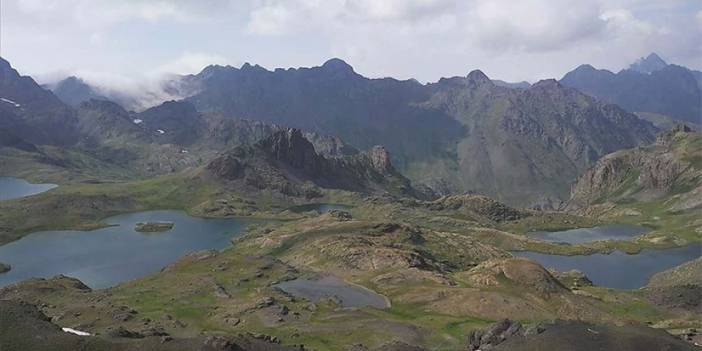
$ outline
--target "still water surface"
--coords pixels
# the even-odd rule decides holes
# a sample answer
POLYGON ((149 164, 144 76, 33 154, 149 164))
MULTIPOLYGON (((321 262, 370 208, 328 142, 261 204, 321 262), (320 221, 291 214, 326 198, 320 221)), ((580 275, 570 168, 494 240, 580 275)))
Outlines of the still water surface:
POLYGON ((248 225, 266 223, 271 221, 248 219, 208 219, 192 217, 181 211, 167 210, 161 210, 126 214, 109 218, 104 221, 113 226, 90 231, 53 231, 37 232, 0 247, 0 262, 12 265, 10 272, 0 274, 0 287, 32 277, 50 277, 61 274, 77 278, 92 288, 101 288, 108 287, 153 273, 188 253, 208 249, 222 249, 230 245, 231 238, 241 233, 248 225), (134 230, 137 222, 171 221, 175 224, 171 230, 157 233, 141 233, 134 230))
POLYGON ((702 244, 698 243, 682 247, 660 250, 646 249, 635 255, 630 255, 620 251, 615 251, 610 254, 601 254, 570 256, 553 255, 533 252, 513 252, 514 256, 526 257, 536 261, 546 268, 553 268, 559 271, 568 271, 574 269, 581 271, 587 275, 594 284, 605 287, 625 289, 635 289, 646 285, 651 276, 656 273, 676 266, 702 256, 702 244))
POLYGON ((19 178, 11 177, 0 177, 0 201, 24 197, 41 193, 57 187, 55 184, 33 184, 19 178))

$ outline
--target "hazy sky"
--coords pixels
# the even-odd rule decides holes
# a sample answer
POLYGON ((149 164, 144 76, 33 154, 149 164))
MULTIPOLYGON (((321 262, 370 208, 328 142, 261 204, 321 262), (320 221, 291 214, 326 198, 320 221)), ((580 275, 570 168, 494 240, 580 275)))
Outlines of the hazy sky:
POLYGON ((33 75, 42 80, 73 74, 104 83, 127 84, 136 79, 151 79, 163 73, 194 73, 211 63, 239 65, 245 62, 257 63, 267 68, 315 66, 332 57, 339 57, 351 64, 357 72, 372 77, 416 78, 422 81, 434 81, 443 76, 465 75, 472 69, 481 69, 492 78, 514 81, 559 77, 583 62, 616 71, 643 55, 656 51, 669 62, 702 70, 702 0, 327 0, 175 0, 171 1, 109 0, 2 0, 1 54, 23 73, 33 75))

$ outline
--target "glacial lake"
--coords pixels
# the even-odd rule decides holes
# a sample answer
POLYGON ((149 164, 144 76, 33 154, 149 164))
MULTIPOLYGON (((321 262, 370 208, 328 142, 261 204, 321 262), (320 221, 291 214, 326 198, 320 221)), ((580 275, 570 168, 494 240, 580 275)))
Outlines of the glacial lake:
POLYGON ((298 279, 282 282, 274 286, 296 297, 301 297, 313 302, 317 302, 321 299, 330 298, 337 300, 342 307, 372 307, 381 309, 389 307, 385 297, 370 290, 362 287, 347 283, 340 279, 330 276, 326 276, 319 279, 298 279))
POLYGON ((55 184, 32 184, 23 179, 12 177, 8 177, 0 176, 0 201, 14 199, 33 195, 41 193, 57 187, 55 184))
POLYGON ((702 244, 698 243, 682 247, 661 250, 645 249, 633 256, 620 251, 615 251, 610 254, 601 254, 568 256, 554 255, 532 252, 512 252, 516 256, 529 258, 548 268, 552 268, 562 272, 574 269, 581 271, 586 274, 593 283, 599 286, 623 289, 637 289, 647 284, 650 277, 656 273, 660 272, 697 258, 702 255, 702 244))
POLYGON ((646 233, 649 229, 641 226, 622 224, 612 224, 610 225, 605 225, 588 228, 581 228, 552 232, 536 232, 528 233, 529 237, 546 241, 567 243, 572 244, 576 244, 607 240, 628 240, 636 236, 646 233))
POLYGON ((108 218, 104 221, 113 226, 90 231, 54 231, 36 232, 0 247, 0 262, 12 265, 10 272, 0 274, 0 287, 33 277, 50 277, 61 274, 77 278, 92 288, 103 288, 112 286, 156 272, 188 253, 208 249, 223 249, 231 244, 231 238, 243 232, 246 227, 252 224, 265 224, 271 221, 248 219, 208 219, 192 217, 181 211, 161 210, 126 214, 108 218), (175 227, 167 231, 156 233, 142 233, 135 231, 135 225, 139 222, 173 222, 175 227))
POLYGON ((351 206, 339 204, 315 203, 311 203, 313 204, 309 204, 294 206, 287 209, 291 211, 297 213, 302 213, 312 211, 316 211, 323 214, 329 212, 333 210, 346 210, 352 207, 351 206))

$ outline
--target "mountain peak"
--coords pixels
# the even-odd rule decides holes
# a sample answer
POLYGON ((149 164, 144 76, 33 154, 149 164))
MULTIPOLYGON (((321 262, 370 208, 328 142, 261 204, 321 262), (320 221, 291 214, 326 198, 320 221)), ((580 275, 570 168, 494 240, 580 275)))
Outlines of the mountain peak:
POLYGON ((554 79, 543 79, 545 80, 541 80, 536 83, 532 85, 532 87, 537 88, 548 88, 546 89, 554 88, 558 88, 563 86, 556 80, 554 79))
POLYGON ((321 67, 327 70, 337 72, 345 72, 352 73, 354 72, 353 67, 341 59, 337 58, 333 58, 326 61, 321 67))
POLYGON ((662 58, 655 53, 650 53, 647 57, 638 59, 636 62, 630 65, 629 69, 642 73, 650 74, 651 73, 660 70, 664 68, 668 65, 662 58))
POLYGON ((470 81, 478 83, 488 83, 493 84, 489 77, 480 70, 477 70, 477 69, 470 72, 467 77, 469 81, 470 81))

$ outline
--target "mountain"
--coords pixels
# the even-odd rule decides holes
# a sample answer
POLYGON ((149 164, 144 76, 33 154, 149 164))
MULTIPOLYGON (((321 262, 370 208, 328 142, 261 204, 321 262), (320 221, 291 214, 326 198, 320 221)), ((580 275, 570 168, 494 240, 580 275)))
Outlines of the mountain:
POLYGON ((412 196, 416 195, 408 180, 398 173, 391 164, 388 152, 382 146, 377 146, 368 151, 349 156, 328 158, 315 151, 314 145, 297 129, 289 129, 274 133, 251 146, 239 146, 224 153, 210 162, 201 175, 205 177, 211 177, 225 183, 231 188, 242 189, 265 189, 279 192, 287 196, 311 198, 322 196, 318 188, 339 189, 367 193, 382 191, 399 195, 412 196))
POLYGON ((664 69, 668 64, 659 56, 655 53, 651 53, 648 57, 638 59, 636 62, 630 65, 629 69, 640 73, 649 74, 664 69))
POLYGON ((110 100, 122 106, 127 110, 140 112, 168 101, 182 99, 191 95, 198 91, 198 86, 196 80, 188 79, 192 76, 173 75, 162 76, 159 80, 142 82, 128 89, 117 87, 100 86, 86 81, 79 77, 71 76, 57 82, 44 85, 47 89, 51 90, 61 101, 70 106, 76 107, 92 99, 101 100, 110 100))
POLYGON ((74 144, 78 140, 77 125, 77 119, 73 110, 64 104, 49 91, 42 88, 29 76, 20 76, 18 72, 12 68, 9 62, 0 57, 0 128, 28 142, 36 144, 69 145, 74 144))
POLYGON ((89 85, 81 79, 74 76, 72 76, 60 81, 51 87, 55 95, 62 101, 68 105, 73 106, 77 106, 82 103, 92 99, 109 100, 97 92, 95 88, 89 85))
POLYGON ((629 68, 616 73, 606 70, 599 70, 589 65, 582 65, 565 75, 560 81, 563 85, 575 88, 593 96, 618 105, 632 112, 644 112, 668 115, 680 121, 699 123, 702 118, 702 86, 698 77, 700 72, 692 71, 684 67, 666 63, 654 53, 646 58, 640 60, 629 68))
POLYGON ((660 134, 653 145, 618 151, 605 156, 590 169, 582 175, 574 186, 568 208, 581 208, 607 201, 619 202, 648 201, 676 195, 675 200, 666 202, 666 207, 673 210, 684 210, 702 207, 702 139, 702 135, 682 125, 660 134))
POLYGON ((443 79, 436 83, 423 85, 413 80, 370 79, 357 74, 350 65, 339 59, 331 59, 319 67, 269 70, 256 65, 245 64, 240 68, 228 66, 209 66, 200 73, 188 78, 199 82, 200 92, 186 99, 198 110, 243 118, 251 118, 336 136, 360 150, 379 144, 385 145, 393 156, 393 164, 413 181, 426 184, 439 194, 475 192, 491 196, 514 205, 530 205, 536 202, 567 200, 571 181, 601 156, 613 151, 652 141, 655 129, 649 124, 615 106, 605 104, 553 81, 541 82, 526 89, 511 89, 498 86, 478 70, 467 76, 443 79))

